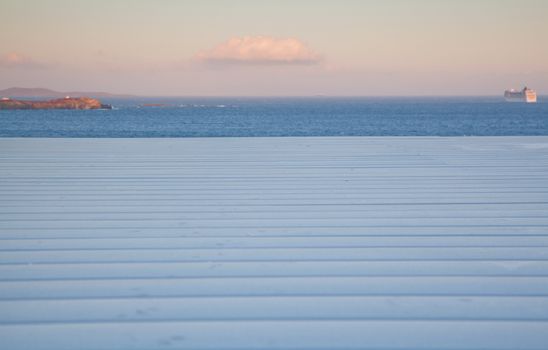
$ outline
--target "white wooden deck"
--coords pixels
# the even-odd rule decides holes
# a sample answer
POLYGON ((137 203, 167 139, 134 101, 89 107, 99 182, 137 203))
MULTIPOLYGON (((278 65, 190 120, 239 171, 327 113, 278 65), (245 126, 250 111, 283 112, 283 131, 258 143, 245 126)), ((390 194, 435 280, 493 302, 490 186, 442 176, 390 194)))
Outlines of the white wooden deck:
POLYGON ((68 139, 0 139, 0 349, 144 349, 385 349, 483 349, 548 349, 548 137, 446 138, 359 138, 68 139))

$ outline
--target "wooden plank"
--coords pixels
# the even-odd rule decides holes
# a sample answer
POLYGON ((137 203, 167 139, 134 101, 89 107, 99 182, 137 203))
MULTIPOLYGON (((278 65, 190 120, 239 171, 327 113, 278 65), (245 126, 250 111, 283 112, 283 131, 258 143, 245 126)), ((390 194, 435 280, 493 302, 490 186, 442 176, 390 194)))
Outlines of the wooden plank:
POLYGON ((213 277, 254 277, 353 276, 357 277, 374 276, 544 276, 548 276, 548 260, 526 261, 514 260, 480 261, 444 260, 420 261, 401 260, 399 261, 293 261, 245 262, 200 262, 122 263, 107 262, 103 263, 57 264, 26 264, 0 265, 0 275, 3 281, 32 280, 70 280, 103 279, 151 279, 213 277))
POLYGON ((442 321, 453 320, 485 320, 502 321, 506 320, 537 321, 548 321, 548 297, 442 297, 438 296, 418 297, 400 296, 396 297, 376 296, 327 297, 323 296, 287 297, 271 297, 233 298, 228 297, 212 298, 167 298, 121 299, 47 300, 34 300, 0 301, 0 324, 61 323, 80 323, 158 321, 213 321, 217 320, 234 321, 253 320, 257 321, 278 320, 436 320, 442 321))
POLYGON ((12 349, 370 349, 545 349, 548 339, 548 137, 439 138, 435 137, 321 137, 313 138, 113 139, 0 139, 0 348, 12 349))
POLYGON ((250 297, 255 296, 301 296, 404 295, 486 296, 548 296, 548 277, 509 277, 497 276, 489 277, 411 276, 385 277, 326 276, 268 277, 200 278, 127 279, 83 280, 9 281, 0 282, 0 300, 39 299, 59 299, 68 298, 72 299, 107 298, 230 296, 250 297))
POLYGON ((174 348, 199 350, 204 349, 308 349, 312 350, 373 349, 502 350, 544 350, 548 341, 548 322, 533 322, 439 321, 312 321, 301 321, 274 321, 160 322, 79 324, 17 325, 0 326, 0 338, 6 348, 14 350, 32 349, 39 350, 71 350, 76 349, 93 350, 141 350, 174 348))

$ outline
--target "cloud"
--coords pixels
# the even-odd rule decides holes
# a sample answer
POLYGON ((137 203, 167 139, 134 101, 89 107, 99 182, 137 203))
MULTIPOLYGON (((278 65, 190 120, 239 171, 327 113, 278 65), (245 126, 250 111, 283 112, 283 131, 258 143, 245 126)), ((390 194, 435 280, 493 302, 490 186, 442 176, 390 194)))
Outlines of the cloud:
POLYGON ((40 68, 44 68, 47 66, 44 64, 36 61, 25 55, 15 52, 10 52, 0 57, 0 68, 31 68, 35 69, 40 68))
POLYGON ((212 64, 238 64, 261 65, 312 65, 321 62, 321 57, 299 40, 294 38, 287 38, 281 39, 265 36, 257 36, 253 37, 234 37, 210 50, 205 51, 198 53, 195 57, 196 61, 212 64))

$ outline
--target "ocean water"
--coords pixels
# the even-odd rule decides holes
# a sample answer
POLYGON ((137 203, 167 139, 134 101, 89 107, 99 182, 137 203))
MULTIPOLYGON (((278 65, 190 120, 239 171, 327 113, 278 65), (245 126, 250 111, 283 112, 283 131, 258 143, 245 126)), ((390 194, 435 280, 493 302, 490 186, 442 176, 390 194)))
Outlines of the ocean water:
POLYGON ((83 111, 63 110, 0 111, 0 137, 237 137, 260 136, 481 136, 548 135, 548 99, 540 97, 537 104, 507 103, 500 97, 449 97, 399 98, 395 97, 341 98, 320 97, 298 98, 188 98, 101 99, 103 103, 112 103, 116 109, 83 111), (151 103, 165 104, 160 107, 143 107, 151 103))

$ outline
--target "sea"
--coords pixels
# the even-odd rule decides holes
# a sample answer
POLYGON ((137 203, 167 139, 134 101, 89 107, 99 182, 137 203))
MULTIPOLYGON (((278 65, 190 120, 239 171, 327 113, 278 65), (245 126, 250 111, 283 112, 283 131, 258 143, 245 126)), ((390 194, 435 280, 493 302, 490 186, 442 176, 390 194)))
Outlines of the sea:
POLYGON ((103 103, 113 104, 113 110, 42 110, 0 111, 0 137, 220 137, 339 136, 483 136, 548 135, 548 98, 540 96, 537 104, 513 103, 504 102, 503 97, 316 97, 268 97, 191 97, 177 98, 169 97, 110 99, 102 99, 103 103))

